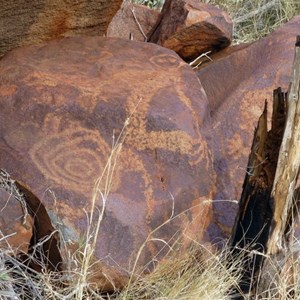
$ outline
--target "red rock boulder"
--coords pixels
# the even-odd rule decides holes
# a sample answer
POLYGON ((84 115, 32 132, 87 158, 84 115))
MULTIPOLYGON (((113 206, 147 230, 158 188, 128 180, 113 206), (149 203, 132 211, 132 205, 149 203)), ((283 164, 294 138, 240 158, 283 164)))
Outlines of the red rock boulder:
POLYGON ((280 87, 287 92, 289 85, 294 54, 296 37, 299 33, 300 23, 300 17, 296 17, 269 36, 254 43, 225 55, 197 72, 199 78, 207 94, 211 118, 211 123, 206 128, 207 140, 213 154, 214 166, 214 171, 216 175, 216 200, 221 200, 214 203, 214 222, 210 228, 214 234, 219 231, 219 237, 226 232, 228 236, 236 214, 237 205, 230 201, 240 198, 255 127, 264 108, 265 100, 269 102, 268 108, 270 117, 272 108, 273 90, 280 87))
MULTIPOLYGON (((33 207, 45 207, 54 227, 59 230, 69 248, 79 244, 87 230, 93 205, 93 191, 95 183, 104 171, 112 150, 112 146, 126 124, 122 149, 116 163, 108 198, 102 197, 105 192, 105 175, 100 185, 102 194, 97 191, 95 214, 91 225, 96 224, 98 212, 102 210, 104 198, 106 203, 95 250, 95 258, 101 260, 102 267, 98 267, 98 284, 109 290, 108 277, 119 287, 123 285, 126 271, 131 271, 138 252, 150 233, 173 216, 172 220, 155 232, 154 237, 170 243, 184 232, 186 237, 201 240, 206 229, 211 220, 211 203, 206 199, 212 199, 214 191, 214 176, 210 151, 201 128, 209 119, 208 105, 205 93, 195 73, 174 52, 150 43, 142 43, 119 39, 94 37, 64 39, 12 51, 0 61, 0 163, 30 194, 27 201, 36 201, 33 207), (32 194, 41 202, 33 200, 32 194)), ((165 246, 158 240, 147 242, 138 261, 139 268, 145 265, 165 246)), ((43 231, 43 223, 39 222, 38 232, 43 231)))

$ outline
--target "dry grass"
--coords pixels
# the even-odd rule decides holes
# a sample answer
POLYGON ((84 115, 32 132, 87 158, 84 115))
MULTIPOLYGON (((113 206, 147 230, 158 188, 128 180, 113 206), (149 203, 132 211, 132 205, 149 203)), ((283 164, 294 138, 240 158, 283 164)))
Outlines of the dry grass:
MULTIPOLYGON (((39 299, 59 300, 66 299, 78 300, 87 299, 94 300, 98 299, 125 300, 221 300, 232 299, 233 292, 238 289, 238 283, 242 275, 241 261, 244 257, 233 257, 232 252, 225 247, 221 251, 217 252, 210 247, 205 247, 196 243, 192 243, 191 248, 184 252, 175 247, 153 272, 145 276, 138 276, 123 292, 110 296, 104 296, 96 293, 89 285, 88 281, 79 280, 75 278, 88 278, 84 274, 80 274, 75 270, 67 270, 65 274, 49 273, 39 273, 29 269, 23 264, 4 251, 0 251, 0 299, 6 300, 39 299)), ((261 274, 265 279, 267 289, 257 291, 256 295, 244 295, 244 299, 300 299, 300 279, 299 272, 300 260, 297 255, 285 268, 277 261, 267 258, 270 266, 268 270, 269 274, 261 274)), ((88 255, 86 263, 90 261, 88 255)))
MULTIPOLYGON (((75 253, 67 258, 73 263, 67 264, 67 269, 63 273, 48 272, 42 260, 36 261, 42 268, 42 273, 31 269, 12 255, 14 250, 9 247, 0 251, 0 299, 11 300, 31 299, 68 300, 98 299, 125 300, 224 300, 231 299, 234 292, 239 291, 238 284, 242 276, 243 261, 253 254, 250 250, 243 251, 238 256, 225 245, 222 250, 218 251, 211 246, 203 246, 192 240, 189 249, 182 249, 179 242, 168 246, 170 250, 167 255, 150 274, 143 276, 134 268, 128 286, 122 291, 113 295, 105 297, 95 291, 89 282, 94 261, 93 257, 98 234, 101 229, 101 225, 111 185, 113 181, 113 175, 126 133, 124 131, 113 145, 111 153, 103 173, 96 182, 93 197, 93 209, 88 215, 89 227, 82 242, 82 247, 75 253)), ((255 296, 244 295, 244 299, 300 299, 300 274, 299 270, 300 260, 297 252, 300 248, 298 241, 295 241, 295 250, 291 254, 289 263, 284 264, 278 259, 266 258, 270 268, 260 276, 265 279, 265 290, 258 290, 255 296)), ((173 210, 170 218, 160 226, 157 230, 174 219, 173 210)), ((139 250, 142 251, 145 244, 153 238, 154 230, 139 250)), ((138 253, 136 261, 140 258, 138 253)), ((30 259, 35 259, 35 254, 30 259)))
MULTIPOLYGON (((233 40, 234 44, 254 41, 269 34, 277 28, 288 21, 295 16, 300 14, 300 0, 203 0, 203 2, 218 6, 228 13, 231 17, 234 25, 233 40)), ((132 2, 147 5, 152 8, 161 9, 164 0, 157 0, 153 1, 149 0, 132 0, 132 2)))
POLYGON ((205 247, 194 242, 191 246, 189 250, 183 253, 180 249, 172 250, 169 254, 157 267, 152 273, 145 277, 141 277, 130 285, 126 290, 117 297, 117 300, 153 299, 178 300, 207 300, 228 299, 233 287, 236 287, 241 273, 239 267, 239 259, 235 259, 233 264, 229 264, 231 253, 224 249, 220 252, 216 252, 210 248, 205 247))
POLYGON ((234 43, 251 42, 267 35, 283 24, 290 20, 293 17, 300 14, 300 0, 208 0, 207 2, 218 6, 226 11, 231 16, 234 26, 234 43))

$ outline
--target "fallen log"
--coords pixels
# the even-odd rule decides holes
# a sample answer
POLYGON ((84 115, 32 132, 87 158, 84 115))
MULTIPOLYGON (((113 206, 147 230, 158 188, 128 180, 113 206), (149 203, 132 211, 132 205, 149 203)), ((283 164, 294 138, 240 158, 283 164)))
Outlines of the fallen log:
POLYGON ((248 254, 243 261, 243 276, 238 293, 242 295, 251 291, 273 298, 278 296, 276 289, 270 290, 270 276, 274 278, 274 270, 270 271, 270 265, 278 265, 283 270, 288 262, 291 254, 291 238, 296 219, 295 213, 298 208, 298 198, 296 194, 300 162, 300 112, 299 95, 300 73, 300 37, 297 37, 295 56, 290 86, 288 94, 283 93, 280 88, 274 91, 273 104, 272 124, 270 132, 267 128, 267 104, 259 120, 254 136, 238 212, 232 234, 231 243, 234 253, 240 253, 246 250, 248 254), (268 273, 269 277, 264 275, 268 273))

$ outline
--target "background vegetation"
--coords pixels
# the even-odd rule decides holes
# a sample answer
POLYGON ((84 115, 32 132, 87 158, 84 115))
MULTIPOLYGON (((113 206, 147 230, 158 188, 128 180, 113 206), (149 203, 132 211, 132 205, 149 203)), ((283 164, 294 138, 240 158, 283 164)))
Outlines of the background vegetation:
MULTIPOLYGON (((281 25, 289 20, 293 17, 300 14, 300 0, 204 0, 203 2, 218 6, 227 12, 231 17, 234 24, 234 32, 233 41, 234 43, 251 42, 268 34, 281 25)), ((132 2, 146 5, 152 8, 161 9, 165 0, 132 0, 132 2)))

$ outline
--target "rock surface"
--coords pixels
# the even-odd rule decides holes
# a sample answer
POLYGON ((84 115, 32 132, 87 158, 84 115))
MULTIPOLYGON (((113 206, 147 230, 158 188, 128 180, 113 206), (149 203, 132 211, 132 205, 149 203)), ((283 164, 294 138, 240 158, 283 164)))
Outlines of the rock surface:
POLYGON ((229 200, 214 204, 214 222, 211 228, 214 235, 217 229, 214 225, 220 222, 220 236, 224 230, 222 226, 225 214, 228 219, 228 224, 232 224, 235 216, 234 206, 229 201, 240 197, 255 127, 264 107, 265 100, 269 100, 268 110, 271 117, 273 90, 280 87, 287 92, 289 85, 293 60, 296 37, 299 33, 300 23, 300 17, 297 17, 269 36, 239 50, 235 51, 202 69, 197 74, 207 94, 212 122, 207 128, 206 132, 209 137, 208 142, 214 158, 214 171, 217 175, 216 180, 216 199, 229 200))
POLYGON ((0 20, 0 57, 11 49, 25 45, 36 44, 45 41, 67 36, 82 35, 87 35, 102 36, 104 35, 111 20, 121 5, 122 0, 95 0, 89 1, 85 0, 79 1, 67 1, 53 0, 49 1, 39 0, 28 1, 24 0, 1 1, 0 20))
POLYGON ((147 36, 151 30, 152 30, 161 14, 158 10, 151 9, 143 5, 136 5, 129 2, 123 2, 121 7, 112 20, 108 27, 107 34, 108 37, 117 37, 126 39, 130 39, 137 41, 146 41, 147 36))
MULTIPOLYGON (((111 152, 111 146, 127 123, 122 150, 116 166, 95 253, 96 258, 101 259, 100 269, 120 288, 126 281, 126 270, 131 270, 138 251, 151 232, 173 215, 178 216, 155 233, 154 237, 168 241, 179 232, 198 240, 229 236, 237 205, 229 200, 239 199, 255 126, 264 106, 265 99, 272 99, 273 90, 279 86, 287 90, 293 60, 295 38, 299 31, 300 21, 299 16, 268 37, 231 53, 199 71, 197 78, 190 68, 172 51, 147 43, 140 43, 126 40, 98 38, 70 38, 12 51, 0 61, 0 166, 4 168, 28 190, 27 198, 33 207, 41 202, 45 207, 52 222, 60 231, 66 241, 78 243, 88 224, 86 212, 92 211, 93 184, 102 173, 111 152), (34 200, 29 190, 40 200, 34 200)), ((138 262, 143 267, 162 247, 157 241, 147 243, 138 262)), ((100 271, 97 282, 108 291, 111 287, 100 271)), ((103 201, 98 197, 97 207, 101 209, 103 201)), ((40 223, 40 237, 44 236, 42 223, 40 223)))
MULTIPOLYGON (((191 238, 201 240, 203 233, 211 220, 211 203, 204 200, 213 198, 214 188, 211 156, 200 126, 209 121, 209 116, 206 96, 196 75, 173 51, 151 44, 111 38, 90 37, 78 38, 60 40, 12 51, 0 61, 0 165, 38 198, 45 207, 50 218, 63 235, 64 241, 78 243, 87 229, 87 215, 92 209, 93 186, 103 172, 110 155, 114 135, 115 141, 129 118, 122 150, 117 162, 96 247, 95 255, 111 273, 109 277, 114 281, 124 282, 118 277, 123 269, 131 271, 138 251, 150 233, 173 216, 177 216, 152 236, 170 242, 183 232, 191 238)), ((158 241, 147 242, 138 262, 139 267, 147 264, 164 245, 158 241)), ((97 194, 97 207, 101 209, 103 201, 97 194)), ((43 230, 42 222, 39 230, 43 230)))
POLYGON ((232 22, 227 14, 221 10, 211 5, 195 0, 179 0, 177 1, 167 0, 164 5, 161 18, 153 31, 149 35, 149 41, 173 50, 179 54, 183 59, 188 60, 194 59, 201 54, 211 50, 213 53, 227 47, 231 43, 232 37, 232 31, 233 27, 232 22))

